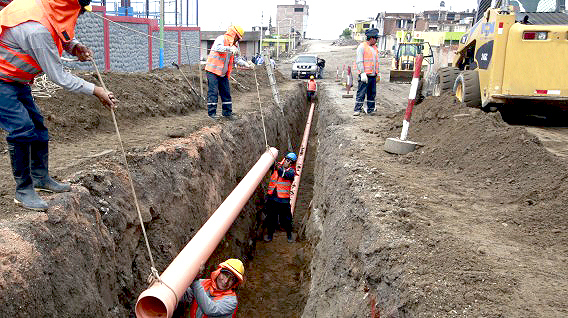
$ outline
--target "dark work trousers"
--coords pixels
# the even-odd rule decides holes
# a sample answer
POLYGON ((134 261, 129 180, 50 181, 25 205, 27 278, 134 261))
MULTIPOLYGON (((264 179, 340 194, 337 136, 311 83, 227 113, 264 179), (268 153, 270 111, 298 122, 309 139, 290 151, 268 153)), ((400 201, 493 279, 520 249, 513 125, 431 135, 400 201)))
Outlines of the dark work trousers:
POLYGON ((208 108, 208 115, 211 116, 216 115, 217 106, 218 100, 218 96, 221 95, 222 107, 222 116, 232 116, 232 104, 230 92, 230 86, 228 76, 222 77, 207 71, 208 87, 208 100, 207 104, 208 108))
POLYGON ((307 91, 307 98, 309 102, 312 102, 314 98, 316 92, 314 91, 307 91))
POLYGON ((289 202, 285 203, 280 203, 275 201, 269 197, 266 203, 266 214, 267 214, 265 222, 266 222, 267 232, 269 238, 272 238, 275 231, 278 226, 278 221, 280 224, 285 230, 288 238, 291 238, 292 230, 292 222, 291 207, 289 202))
POLYGON ((376 82, 376 76, 367 76, 368 80, 367 83, 362 82, 359 74, 358 88, 357 91, 354 111, 361 112, 366 95, 367 97, 367 112, 370 113, 375 110, 376 82))
POLYGON ((18 83, 0 81, 0 128, 8 132, 6 139, 9 142, 26 143, 30 143, 34 141, 48 141, 49 139, 47 127, 44 124, 44 120, 39 109, 35 104, 31 93, 31 89, 30 85, 18 83))

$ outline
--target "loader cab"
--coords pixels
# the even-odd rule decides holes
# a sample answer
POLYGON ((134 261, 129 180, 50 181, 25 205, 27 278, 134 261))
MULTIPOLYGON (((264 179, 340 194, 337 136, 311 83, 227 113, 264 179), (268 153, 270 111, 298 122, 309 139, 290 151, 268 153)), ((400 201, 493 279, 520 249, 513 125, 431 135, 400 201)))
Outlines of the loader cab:
POLYGON ((389 81, 391 82, 410 83, 412 79, 416 57, 420 54, 424 57, 421 68, 421 77, 423 76, 425 71, 429 70, 434 61, 433 52, 429 43, 427 42, 401 42, 398 47, 393 58, 389 81))
POLYGON ((395 53, 395 56, 393 60, 393 69, 400 70, 414 70, 414 63, 415 59, 418 54, 422 54, 424 58, 423 69, 428 64, 433 64, 433 53, 429 43, 427 42, 404 42, 400 43, 395 53))

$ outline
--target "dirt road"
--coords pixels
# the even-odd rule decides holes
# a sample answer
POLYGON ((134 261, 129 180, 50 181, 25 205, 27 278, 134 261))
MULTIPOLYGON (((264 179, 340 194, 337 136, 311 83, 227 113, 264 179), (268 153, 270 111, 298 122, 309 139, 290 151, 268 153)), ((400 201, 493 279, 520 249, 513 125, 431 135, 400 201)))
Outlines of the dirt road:
MULTIPOLYGON (((341 98, 344 90, 331 79, 321 81, 325 90, 320 101, 320 138, 311 235, 320 237, 315 247, 310 295, 303 317, 365 317, 370 311, 368 293, 376 295, 382 317, 564 317, 568 315, 568 210, 567 163, 564 155, 566 147, 566 129, 512 126, 503 121, 498 113, 489 114, 460 105, 452 96, 428 98, 416 107, 412 118, 409 139, 424 144, 416 152, 403 156, 390 155, 382 151, 385 138, 399 136, 409 85, 385 83, 385 60, 377 96, 379 116, 351 117, 354 100, 341 98)), ((338 65, 351 63, 354 47, 335 47, 321 53, 332 71, 338 65)))

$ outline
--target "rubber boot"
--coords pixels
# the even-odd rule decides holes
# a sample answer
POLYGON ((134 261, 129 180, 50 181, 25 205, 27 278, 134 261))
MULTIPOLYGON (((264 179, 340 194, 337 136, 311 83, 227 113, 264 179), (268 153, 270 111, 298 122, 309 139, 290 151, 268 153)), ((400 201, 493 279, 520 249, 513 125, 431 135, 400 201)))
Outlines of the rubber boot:
POLYGON ((71 187, 69 183, 60 183, 51 178, 48 171, 48 142, 35 141, 31 143, 31 175, 33 180, 34 188, 39 191, 53 192, 58 193, 70 191, 71 187))
POLYGON ((30 143, 10 143, 9 141, 8 146, 12 167, 13 176, 16 182, 16 189, 14 201, 16 204, 28 209, 44 211, 47 210, 48 206, 46 202, 42 200, 34 190, 33 183, 30 171, 30 150, 31 148, 30 143))

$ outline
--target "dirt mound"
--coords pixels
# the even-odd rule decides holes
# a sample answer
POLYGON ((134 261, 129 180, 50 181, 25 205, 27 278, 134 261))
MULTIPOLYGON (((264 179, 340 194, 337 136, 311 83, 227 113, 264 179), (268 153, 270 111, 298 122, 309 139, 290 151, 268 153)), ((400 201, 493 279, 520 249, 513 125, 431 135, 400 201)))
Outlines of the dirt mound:
POLYGON ((334 41, 333 41, 331 45, 338 46, 347 46, 358 45, 359 43, 359 42, 351 38, 340 37, 340 38, 334 41))
MULTIPOLYGON (((564 182, 568 177, 568 167, 565 160, 549 152, 538 138, 530 133, 523 127, 511 126, 504 122, 499 113, 486 113, 478 109, 468 108, 449 95, 439 97, 430 97, 416 107, 413 114, 409 139, 425 144, 419 150, 406 156, 405 160, 418 165, 450 170, 461 179, 467 179, 482 188, 491 189, 496 193, 495 200, 504 203, 516 203, 527 206, 526 213, 509 216, 516 223, 520 223, 542 231, 544 235, 551 229, 568 229, 568 189, 564 182)), ((554 232, 550 239, 560 238, 554 232)), ((395 121, 402 122, 400 114, 395 121)), ((568 243, 568 239, 564 237, 563 241, 568 243)))

